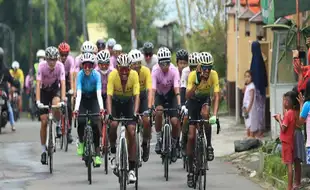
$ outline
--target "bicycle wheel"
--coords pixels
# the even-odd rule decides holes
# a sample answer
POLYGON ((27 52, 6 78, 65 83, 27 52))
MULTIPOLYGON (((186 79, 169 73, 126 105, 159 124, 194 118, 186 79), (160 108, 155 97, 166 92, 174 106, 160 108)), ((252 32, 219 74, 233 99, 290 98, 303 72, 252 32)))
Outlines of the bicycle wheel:
POLYGON ((68 132, 68 128, 69 122, 66 114, 64 117, 63 131, 62 135, 63 139, 63 143, 65 151, 66 153, 68 150, 68 134, 69 136, 68 132))
POLYGON ((104 123, 102 129, 102 141, 103 149, 104 159, 104 163, 105 167, 104 165, 105 174, 108 174, 108 156, 109 152, 108 141, 108 131, 107 127, 108 127, 106 123, 104 123))
POLYGON ((50 172, 52 175, 53 171, 53 155, 54 151, 53 138, 52 121, 50 121, 49 126, 49 134, 48 149, 49 165, 50 172))
POLYGON ((119 178, 120 186, 120 190, 126 190, 127 182, 127 160, 126 143, 126 139, 122 139, 121 143, 120 156, 120 173, 119 178))
MULTIPOLYGON (((140 135, 138 131, 140 129, 136 129, 136 135, 135 133, 136 139, 136 161, 135 172, 136 176, 135 189, 138 190, 138 179, 139 175, 138 172, 140 164, 140 159, 141 155, 140 154, 140 135)), ((140 126, 135 126, 138 127, 140 126)))
POLYGON ((92 153, 92 144, 93 140, 92 135, 92 130, 91 126, 87 125, 85 129, 85 134, 86 138, 85 143, 85 154, 84 152, 85 160, 87 165, 88 177, 89 184, 92 184, 92 153))
POLYGON ((166 181, 168 181, 169 175, 169 164, 170 148, 170 133, 169 126, 167 123, 164 127, 164 146, 165 144, 164 151, 164 174, 166 181))
POLYGON ((206 188, 206 173, 205 164, 206 154, 206 150, 204 144, 205 144, 202 138, 201 140, 200 138, 199 143, 199 149, 198 158, 199 172, 198 185, 198 189, 201 190, 205 190, 206 188))

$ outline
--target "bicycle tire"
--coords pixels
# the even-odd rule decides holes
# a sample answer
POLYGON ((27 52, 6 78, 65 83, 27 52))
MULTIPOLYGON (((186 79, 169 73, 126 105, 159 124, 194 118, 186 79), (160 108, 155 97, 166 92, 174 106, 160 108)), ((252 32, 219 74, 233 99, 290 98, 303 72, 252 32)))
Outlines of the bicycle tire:
POLYGON ((119 180, 120 184, 120 190, 126 190, 127 182, 127 153, 125 148, 126 146, 126 139, 122 139, 121 144, 121 146, 120 165, 121 163, 120 170, 119 180))
MULTIPOLYGON (((138 190, 138 183, 139 173, 138 173, 140 162, 140 156, 141 158, 140 151, 140 133, 137 131, 140 129, 136 129, 136 135, 135 133, 136 141, 136 164, 135 169, 136 179, 135 186, 135 190, 138 190)), ((140 126, 135 126, 138 127, 140 126)))
POLYGON ((92 184, 92 130, 91 126, 87 125, 85 129, 85 135, 86 137, 85 142, 86 146, 85 153, 84 153, 86 158, 87 168, 87 172, 89 184, 92 184))
POLYGON ((103 147, 104 161, 105 167, 104 165, 105 174, 108 174, 108 156, 109 152, 108 141, 108 131, 107 126, 108 128, 107 124, 104 123, 103 126, 102 131, 102 135, 103 139, 102 140, 103 147))
POLYGON ((51 175, 53 172, 53 155, 54 151, 53 138, 52 121, 50 121, 49 126, 49 134, 48 149, 49 164, 49 168, 51 175))
POLYGON ((64 119, 61 115, 61 133, 62 133, 60 141, 60 148, 62 151, 64 144, 64 136, 63 138, 64 134, 64 119))
POLYGON ((64 142, 65 152, 69 151, 68 150, 68 134, 69 136, 68 132, 68 128, 69 122, 68 121, 67 114, 64 118, 64 132, 63 136, 64 138, 64 142))
POLYGON ((169 178, 169 161, 170 149, 169 144, 170 146, 170 130, 167 129, 169 129, 168 126, 165 125, 164 128, 164 136, 165 134, 164 139, 165 143, 163 144, 165 144, 164 151, 164 175, 167 182, 169 178))

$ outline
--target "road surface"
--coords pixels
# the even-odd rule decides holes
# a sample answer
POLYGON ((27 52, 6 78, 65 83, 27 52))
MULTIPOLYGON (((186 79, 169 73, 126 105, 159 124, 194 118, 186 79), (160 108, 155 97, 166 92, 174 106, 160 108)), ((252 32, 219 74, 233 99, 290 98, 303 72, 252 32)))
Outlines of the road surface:
MULTIPOLYGON (((87 169, 82 161, 76 154, 76 148, 75 144, 69 145, 69 150, 67 153, 58 149, 54 158, 54 173, 50 174, 47 166, 41 165, 40 161, 41 147, 39 141, 39 132, 40 126, 38 122, 33 122, 27 119, 23 119, 16 124, 17 131, 12 133, 9 126, 3 130, 3 134, 0 134, 0 190, 76 190, 95 189, 116 190, 120 188, 117 179, 109 169, 109 175, 105 175, 102 167, 93 169, 93 184, 89 185, 87 179, 87 169)), ((150 160, 140 168, 139 189, 144 190, 163 190, 174 189, 183 190, 188 189, 186 182, 186 173, 182 168, 182 164, 181 160, 174 164, 170 165, 170 177, 167 183, 162 175, 164 170, 159 156, 154 153, 154 145, 151 150, 150 160)), ((218 159, 209 164, 210 169, 207 174, 207 190, 214 190, 219 189, 258 190, 262 189, 257 185, 242 176, 238 175, 238 171, 229 163, 222 162, 218 159)), ((127 189, 134 189, 134 185, 130 185, 127 189)), ((72 135, 77 136, 75 128, 72 135)), ((152 145, 155 144, 153 139, 152 145)))

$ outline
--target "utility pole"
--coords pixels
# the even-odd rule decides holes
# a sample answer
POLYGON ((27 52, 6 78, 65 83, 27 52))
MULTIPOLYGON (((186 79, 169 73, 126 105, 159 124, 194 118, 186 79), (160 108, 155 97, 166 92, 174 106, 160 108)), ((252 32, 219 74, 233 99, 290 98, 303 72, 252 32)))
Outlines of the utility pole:
POLYGON ((240 100, 238 88, 238 84, 239 80, 238 81, 239 73, 239 52, 239 20, 240 4, 240 0, 236 0, 236 5, 234 5, 238 7, 236 7, 235 20, 235 27, 236 31, 235 42, 235 51, 236 49, 235 58, 235 78, 236 76, 235 83, 235 115, 236 123, 239 124, 240 122, 240 100))
POLYGON ((45 0, 45 48, 49 47, 48 46, 48 0, 45 0))
POLYGON ((137 49, 137 35, 136 37, 137 29, 136 19, 135 4, 135 0, 130 0, 131 4, 131 16, 132 26, 131 35, 132 49, 137 49))
POLYGON ((86 20, 85 5, 85 0, 81 0, 82 12, 82 19, 83 31, 84 41, 88 40, 87 37, 86 24, 86 20))
POLYGON ((28 27, 29 27, 29 67, 30 69, 33 63, 32 48, 32 0, 29 0, 29 19, 30 23, 28 27))
POLYGON ((65 0, 65 40, 68 44, 68 0, 65 0))

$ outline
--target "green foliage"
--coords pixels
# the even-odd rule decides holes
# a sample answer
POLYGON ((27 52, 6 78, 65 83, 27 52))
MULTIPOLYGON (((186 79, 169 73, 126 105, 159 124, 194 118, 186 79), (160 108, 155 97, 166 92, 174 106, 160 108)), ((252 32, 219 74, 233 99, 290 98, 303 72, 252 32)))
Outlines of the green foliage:
MULTIPOLYGON (((87 15, 88 21, 95 22, 102 22, 107 27, 107 31, 110 37, 115 38, 118 43, 120 43, 125 51, 129 51, 131 48, 131 20, 130 1, 119 0, 107 1, 103 4, 101 0, 92 0, 87 6, 87 15)), ((149 41, 156 42, 157 33, 156 29, 152 24, 155 19, 160 18, 165 15, 164 10, 163 4, 158 0, 144 0, 142 1, 135 1, 136 5, 137 35, 138 47, 141 47, 145 41, 149 41)))
POLYGON ((287 173, 287 167, 282 162, 281 155, 279 154, 270 154, 272 155, 267 155, 265 158, 264 172, 269 176, 272 176, 277 178, 281 180, 286 182, 288 178, 287 173))

